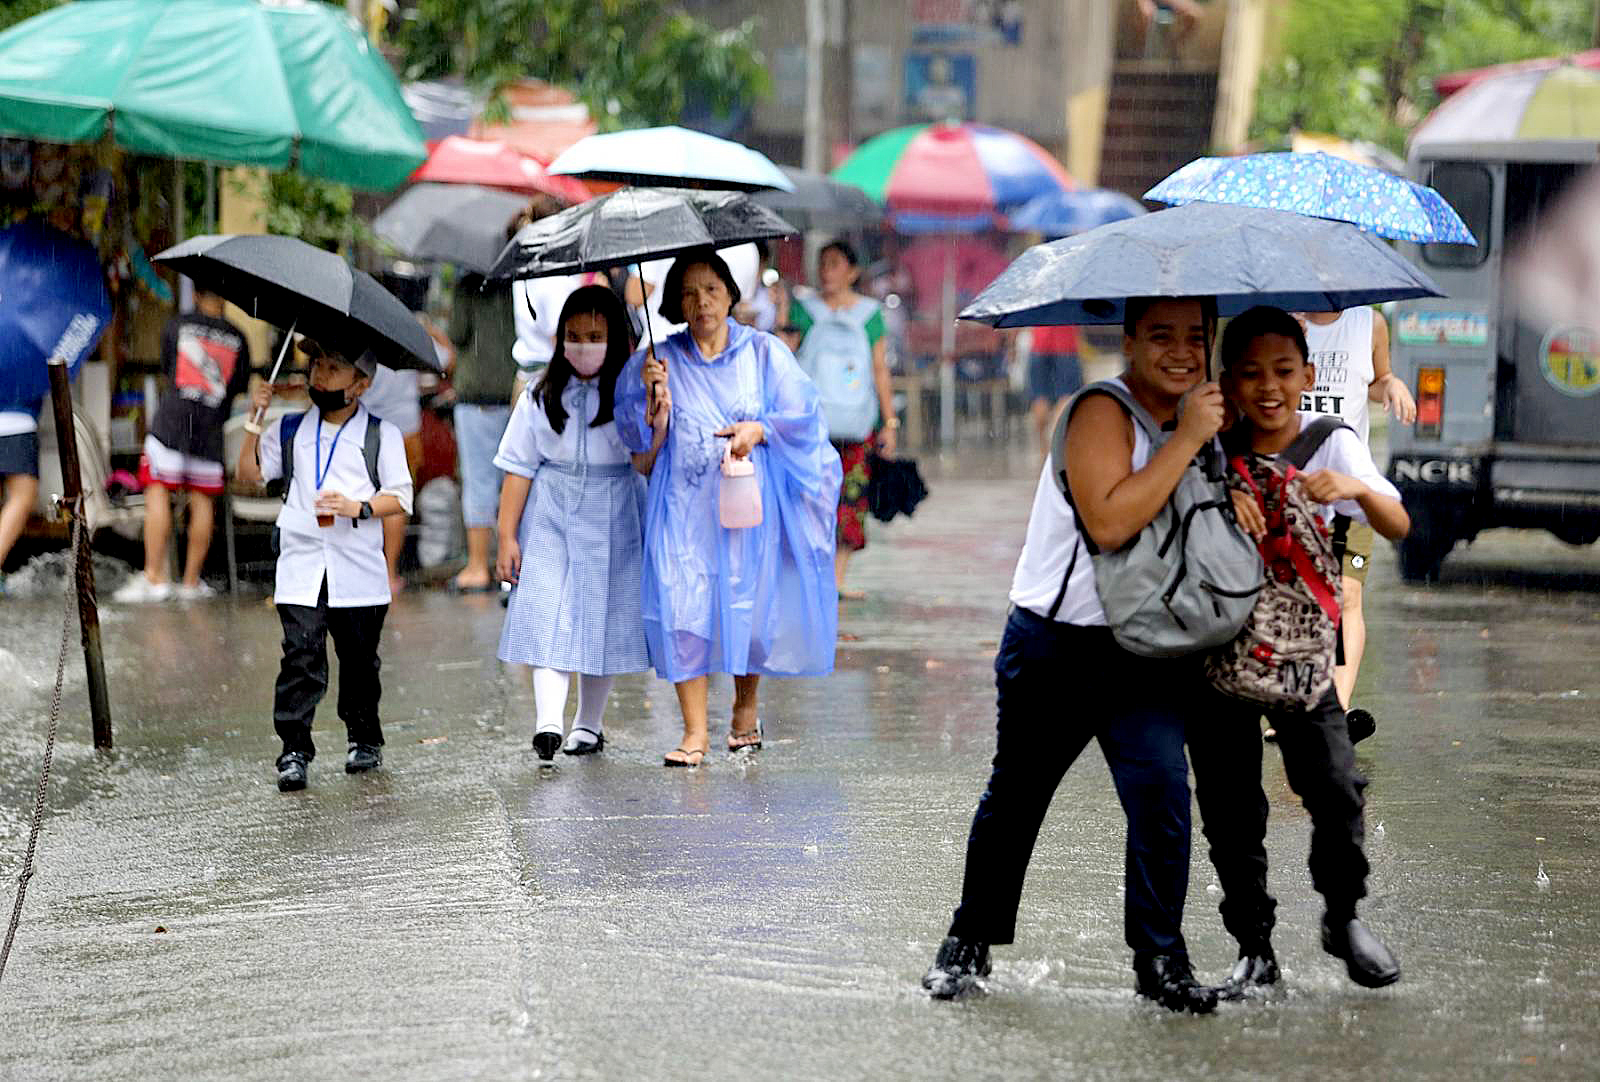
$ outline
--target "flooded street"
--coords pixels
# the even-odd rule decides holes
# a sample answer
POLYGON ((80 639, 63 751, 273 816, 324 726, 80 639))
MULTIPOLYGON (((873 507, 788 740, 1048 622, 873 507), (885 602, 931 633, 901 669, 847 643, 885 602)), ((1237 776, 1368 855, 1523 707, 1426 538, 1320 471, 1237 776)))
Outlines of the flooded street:
MULTIPOLYGON (((1098 750, 1088 751, 1057 794, 1029 875, 1016 945, 998 949, 987 993, 956 1004, 930 1003, 918 986, 957 901, 965 835, 993 747, 993 658, 1035 479, 1035 462, 1022 453, 925 466, 933 494, 915 519, 877 528, 851 573, 869 599, 845 604, 836 676, 764 684, 765 749, 735 761, 718 750, 698 772, 661 769, 681 730, 671 687, 645 674, 618 679, 601 754, 540 770, 529 747, 533 706, 524 675, 494 661, 502 611, 493 597, 410 592, 392 607, 383 640, 386 765, 372 777, 342 773, 343 730, 325 701, 308 791, 284 796, 274 788, 271 689, 279 658, 280 623, 261 598, 102 610, 117 750, 93 753, 75 631, 50 809, 21 931, 0 994, 0 1078, 221 1078, 556 1079, 842 1078, 1594 1079, 1600 1062, 1600 549, 1571 549, 1543 535, 1496 532, 1452 556, 1437 587, 1400 584, 1389 548, 1378 552, 1366 595, 1370 642, 1357 699, 1380 723, 1357 755, 1367 776, 1371 894, 1362 914, 1400 955, 1405 979, 1386 992, 1361 991, 1317 945, 1320 904, 1304 868, 1310 827, 1269 749, 1271 886, 1281 902, 1275 942, 1285 977, 1275 994, 1200 1018, 1175 1016, 1135 997, 1121 915, 1123 820, 1098 750)), ((51 598, 0 600, 0 897, 9 908, 42 748, 62 605, 51 598)), ((1235 956, 1197 829, 1185 932, 1200 976, 1220 980, 1235 956)), ((731 683, 712 688, 713 749, 726 735, 731 683)))

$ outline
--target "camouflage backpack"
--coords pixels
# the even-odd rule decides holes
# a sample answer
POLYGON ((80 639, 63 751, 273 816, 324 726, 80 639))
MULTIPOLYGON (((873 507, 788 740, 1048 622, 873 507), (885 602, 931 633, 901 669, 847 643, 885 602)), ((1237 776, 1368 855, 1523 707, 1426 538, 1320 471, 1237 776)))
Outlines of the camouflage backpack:
POLYGON ((1252 496, 1264 512, 1268 533, 1258 545, 1266 570, 1265 583, 1239 635, 1207 658, 1207 676, 1220 691, 1273 709, 1306 710, 1316 704, 1332 685, 1341 614, 1341 568, 1318 504, 1305 493, 1300 478, 1306 463, 1333 432, 1348 426, 1333 418, 1319 418, 1305 426, 1292 444, 1276 457, 1244 452, 1230 455, 1229 485, 1252 496))

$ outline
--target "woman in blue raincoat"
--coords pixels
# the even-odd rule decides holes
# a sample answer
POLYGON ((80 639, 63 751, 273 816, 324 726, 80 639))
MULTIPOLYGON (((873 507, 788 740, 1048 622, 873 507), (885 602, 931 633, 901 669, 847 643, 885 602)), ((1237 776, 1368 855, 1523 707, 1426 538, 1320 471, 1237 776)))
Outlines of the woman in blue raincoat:
POLYGON ((666 766, 697 767, 709 750, 708 675, 719 671, 734 675, 735 695, 727 749, 760 748, 762 735, 757 696, 760 676, 818 676, 832 672, 837 631, 837 595, 834 578, 834 522, 841 479, 840 461, 828 438, 815 389, 782 341, 729 319, 740 293, 724 260, 710 250, 681 255, 663 283, 662 315, 688 327, 632 357, 617 382, 615 412, 618 433, 650 480, 646 508, 642 604, 649 653, 659 676, 675 683, 685 728, 682 743, 665 757, 666 766), (753 462, 763 505, 762 522, 752 528, 724 529, 719 522, 718 497, 724 452, 753 462))

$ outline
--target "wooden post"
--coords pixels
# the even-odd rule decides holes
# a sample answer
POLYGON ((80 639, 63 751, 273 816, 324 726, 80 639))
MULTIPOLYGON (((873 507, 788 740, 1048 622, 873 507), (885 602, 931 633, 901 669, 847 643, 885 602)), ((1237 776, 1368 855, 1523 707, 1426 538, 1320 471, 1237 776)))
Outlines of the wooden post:
MULTIPOLYGON (((97 608, 90 542, 86 529, 79 527, 78 544, 74 553, 78 591, 78 603, 92 720, 94 747, 101 749, 112 748, 112 730, 97 608)), ((77 514, 82 485, 68 372, 64 358, 51 358, 48 367, 63 483, 63 498, 67 514, 77 514)))
POLYGON ((955 264, 957 239, 953 232, 945 237, 945 255, 940 308, 941 338, 938 375, 939 379, 940 445, 949 449, 956 441, 956 310, 956 269, 955 264))

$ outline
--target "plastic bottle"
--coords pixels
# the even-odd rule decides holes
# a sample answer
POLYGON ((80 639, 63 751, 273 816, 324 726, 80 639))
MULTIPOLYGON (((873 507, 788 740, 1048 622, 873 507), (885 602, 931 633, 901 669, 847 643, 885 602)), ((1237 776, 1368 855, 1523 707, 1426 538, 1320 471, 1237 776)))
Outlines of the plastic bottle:
POLYGON ((757 526, 762 522, 763 514, 761 493, 753 462, 749 458, 737 459, 731 456, 731 441, 725 451, 721 469, 722 477, 719 492, 719 517, 721 525, 728 529, 739 529, 757 526))

